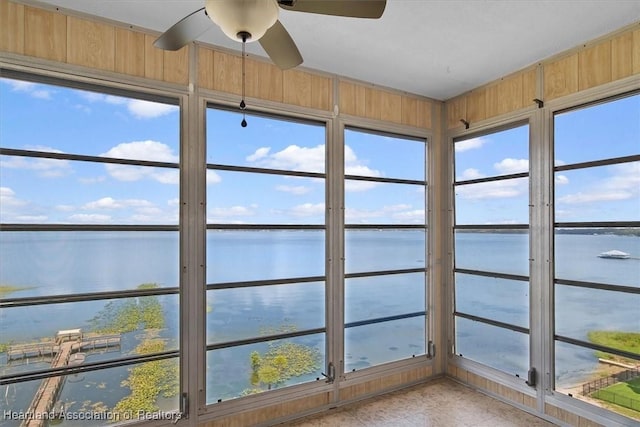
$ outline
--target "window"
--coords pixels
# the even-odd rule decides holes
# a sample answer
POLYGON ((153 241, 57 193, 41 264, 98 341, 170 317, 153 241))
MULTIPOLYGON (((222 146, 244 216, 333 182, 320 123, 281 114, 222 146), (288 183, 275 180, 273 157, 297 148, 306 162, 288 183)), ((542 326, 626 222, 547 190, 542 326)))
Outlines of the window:
POLYGON ((426 141, 396 135, 372 133, 358 129, 346 129, 344 150, 345 196, 345 355, 344 371, 347 372, 427 353, 426 282, 427 278, 426 171, 426 141))
POLYGON ((246 129, 240 126, 242 114, 209 105, 206 116, 207 144, 206 332, 207 359, 206 404, 318 379, 325 368, 325 286, 326 235, 325 222, 325 147, 326 131, 323 123, 293 120, 284 117, 248 115, 246 129))
POLYGON ((83 419, 83 425, 144 419, 146 412, 167 411, 179 417, 179 318, 180 266, 179 202, 179 109, 177 100, 61 82, 28 81, 3 71, 11 78, 0 78, 0 264, 0 338, 3 408, 19 418, 54 413, 72 420, 91 412, 91 419, 83 419))
POLYGON ((479 136, 455 139, 455 200, 454 246, 455 250, 454 282, 455 352, 461 356, 518 377, 526 378, 529 364, 529 205, 529 125, 525 124, 479 136))
POLYGON ((640 120, 640 97, 637 93, 556 113, 554 117, 555 208, 554 241, 555 276, 554 283, 555 325, 555 390, 635 418, 640 418, 640 401, 636 392, 640 379, 640 319, 638 308, 640 304, 640 120))

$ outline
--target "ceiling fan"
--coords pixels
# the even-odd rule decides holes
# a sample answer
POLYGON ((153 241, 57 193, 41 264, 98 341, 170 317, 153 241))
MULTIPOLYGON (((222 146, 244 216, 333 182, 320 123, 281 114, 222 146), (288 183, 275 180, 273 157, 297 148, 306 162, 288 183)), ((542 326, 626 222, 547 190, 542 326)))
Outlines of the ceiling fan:
POLYGON ((273 62, 281 69, 288 69, 299 65, 304 61, 292 38, 278 19, 279 8, 292 11, 337 16, 377 19, 381 17, 386 5, 386 0, 205 0, 205 7, 199 9, 180 20, 159 37, 154 43, 156 47, 166 50, 177 50, 196 39, 210 28, 211 21, 218 25, 229 38, 243 42, 243 51, 245 42, 258 41, 273 62))

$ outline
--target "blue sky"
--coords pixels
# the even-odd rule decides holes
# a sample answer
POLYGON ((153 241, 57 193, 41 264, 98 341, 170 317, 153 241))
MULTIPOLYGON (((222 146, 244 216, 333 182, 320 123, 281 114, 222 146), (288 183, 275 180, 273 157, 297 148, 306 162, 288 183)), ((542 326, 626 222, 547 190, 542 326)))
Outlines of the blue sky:
MULTIPOLYGON (((0 79, 0 143, 1 147, 179 163, 179 112, 176 106, 39 84, 0 79)), ((0 157, 0 221, 36 223, 173 224, 178 223, 178 169, 156 168, 5 156, 0 157)), ((325 135, 323 126, 250 116, 248 128, 240 128, 241 114, 210 109, 207 114, 207 162, 212 163, 315 172, 325 172, 325 135)), ((216 171, 207 174, 208 221, 212 223, 282 223, 318 224, 324 222, 325 182, 321 179, 216 171)), ((565 164, 640 153, 640 95, 597 107, 563 114, 556 119, 556 164, 565 164)), ((640 162, 556 173, 557 221, 637 220, 640 216, 640 162)), ((345 174, 423 180, 425 151, 422 142, 347 130, 345 137, 345 174)), ((415 185, 376 183, 349 180, 345 185, 346 223, 420 223, 424 221, 424 188, 415 185)), ((469 179, 527 171, 528 165, 527 126, 456 143, 456 178, 469 179)), ((458 224, 526 223, 528 214, 528 183, 526 178, 458 187, 456 199, 458 224)))
MULTIPOLYGON (((556 166, 640 154, 640 94, 608 103, 558 114, 554 120, 554 161, 556 166)), ((555 217, 558 222, 584 221, 623 221, 640 220, 640 161, 621 164, 555 172, 555 217)), ((527 171, 529 166, 528 125, 457 142, 455 146, 455 175, 457 180, 491 177, 527 171)), ((528 223, 529 183, 527 178, 520 178, 456 187, 456 220, 458 224, 495 224, 528 223)))

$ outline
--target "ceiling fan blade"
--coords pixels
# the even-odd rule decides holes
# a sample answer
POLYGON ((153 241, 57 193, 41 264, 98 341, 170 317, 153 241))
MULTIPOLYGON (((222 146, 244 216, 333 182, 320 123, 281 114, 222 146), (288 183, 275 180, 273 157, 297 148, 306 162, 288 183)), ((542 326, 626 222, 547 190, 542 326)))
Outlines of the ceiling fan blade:
POLYGON ((381 17, 386 7, 386 0, 278 0, 279 6, 287 10, 312 13, 338 16, 376 19, 381 17))
POLYGON ((259 39, 260 44, 275 64, 283 70, 295 67, 303 62, 303 58, 293 40, 279 20, 259 39))
POLYGON ((202 34, 212 27, 212 21, 210 20, 204 7, 188 15, 172 26, 157 39, 153 43, 155 47, 166 50, 178 50, 187 44, 198 38, 202 34))

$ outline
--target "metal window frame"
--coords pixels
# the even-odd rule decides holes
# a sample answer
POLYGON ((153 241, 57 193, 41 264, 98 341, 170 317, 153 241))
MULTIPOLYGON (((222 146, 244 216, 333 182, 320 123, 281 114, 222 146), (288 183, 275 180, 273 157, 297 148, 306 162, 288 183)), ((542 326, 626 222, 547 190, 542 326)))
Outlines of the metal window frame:
MULTIPOLYGON (((327 315, 329 303, 328 267, 325 262, 325 275, 317 276, 293 277, 258 280, 214 283, 204 284, 202 288, 204 293, 217 290, 278 285, 288 285, 319 282, 324 282, 325 296, 325 314, 323 327, 315 328, 283 333, 249 337, 241 339, 216 343, 208 343, 204 316, 200 313, 201 334, 199 339, 203 344, 203 350, 198 360, 198 372, 205 372, 207 352, 284 339, 321 334, 325 334, 325 363, 330 361, 329 319, 327 315)), ((317 172, 277 169, 227 164, 208 163, 204 164, 205 170, 214 170, 280 176, 300 177, 324 180, 325 190, 324 198, 327 205, 329 198, 329 143, 332 128, 331 119, 295 111, 279 111, 256 99, 244 112, 250 116, 256 116, 279 121, 288 121, 311 126, 322 126, 325 130, 325 172, 317 172)), ((212 230, 263 231, 280 230, 297 230, 320 231, 324 233, 325 254, 329 252, 328 219, 326 213, 324 224, 235 224, 209 223, 203 216, 202 234, 206 236, 206 232, 212 230)), ((226 102, 224 97, 202 93, 199 98, 200 116, 203 132, 206 128, 206 118, 208 110, 237 111, 231 104, 226 102)), ((201 415, 223 411, 221 405, 223 400, 207 403, 206 375, 198 374, 199 389, 198 410, 201 415)), ((273 391, 243 397, 239 396, 225 401, 223 407, 229 404, 231 408, 247 407, 246 401, 250 400, 257 403, 270 398, 273 391)), ((314 388, 318 385, 313 381, 306 382, 285 387, 279 391, 291 388, 314 388)), ((206 158, 206 149, 210 143, 202 133, 201 142, 203 153, 201 158, 206 158)), ((206 201, 207 184, 201 190, 202 198, 206 201)), ((202 253, 206 252, 206 243, 203 239, 202 253)), ((203 276, 206 268, 203 264, 203 276)))
MULTIPOLYGON (((447 246, 451 248, 451 258, 448 290, 450 314, 447 329, 449 333, 448 341, 449 357, 460 357, 464 360, 470 360, 456 354, 456 330, 455 321, 456 317, 464 318, 504 329, 527 334, 529 338, 529 363, 531 367, 535 362, 535 329, 531 325, 536 325, 537 319, 532 306, 534 287, 532 283, 532 276, 536 274, 530 270, 527 276, 490 271, 460 268, 456 266, 455 247, 455 233, 460 230, 503 231, 513 230, 521 234, 524 230, 529 237, 528 256, 531 265, 532 254, 538 246, 532 241, 533 215, 531 207, 538 190, 535 186, 532 177, 536 172, 532 160, 536 158, 536 143, 539 136, 537 128, 539 121, 538 115, 534 112, 525 111, 494 122, 488 122, 476 129, 460 131, 449 136, 448 153, 451 159, 450 180, 450 226, 449 242, 447 246), (510 130, 527 125, 528 133, 529 171, 514 174, 494 175, 477 179, 457 180, 455 164, 456 159, 455 146, 457 142, 510 130), (530 328, 524 328, 520 326, 458 311, 456 305, 456 296, 455 277, 456 273, 521 281, 525 281, 530 285, 528 312, 530 328), (456 204, 455 189, 460 186, 517 179, 527 178, 528 186, 529 212, 529 224, 458 224, 456 217, 456 204)), ((475 362, 493 372, 498 372, 500 376, 513 377, 508 372, 489 367, 483 364, 475 362)))
MULTIPOLYGON (((184 117, 183 107, 187 100, 184 93, 172 89, 130 84, 92 77, 81 78, 76 75, 52 71, 44 67, 38 69, 3 63, 0 67, 0 77, 67 88, 78 91, 88 91, 179 106, 180 110, 180 128, 184 117)), ((181 372, 180 377, 182 391, 185 373, 181 356, 183 336, 182 331, 183 305, 179 303, 178 349, 142 355, 120 357, 100 362, 91 362, 71 367, 50 368, 0 376, 0 385, 5 385, 66 375, 132 365, 158 360, 178 358, 181 372)), ((31 306, 128 298, 144 296, 182 295, 181 286, 175 287, 133 290, 80 293, 39 297, 7 298, 0 299, 0 308, 27 307, 31 306)), ((183 135, 179 135, 180 159, 179 163, 117 158, 78 154, 45 152, 40 151, 10 148, 0 148, 0 155, 86 162, 167 168, 182 170, 183 135)), ((0 232, 93 231, 180 231, 180 225, 72 224, 24 224, 2 223, 0 227, 0 232)), ((178 240, 181 254, 183 251, 183 238, 179 233, 178 240)), ((179 410, 184 411, 181 401, 179 410)), ((177 258, 176 265, 181 262, 177 258)))
POLYGON ((341 381, 368 375, 368 373, 391 368, 405 363, 411 358, 375 365, 359 370, 346 371, 344 362, 345 332, 348 328, 387 322, 420 316, 425 316, 425 356, 429 358, 434 356, 431 352, 432 347, 430 343, 434 340, 433 320, 433 311, 429 310, 431 297, 430 289, 432 282, 429 278, 432 271, 429 265, 430 243, 429 238, 430 196, 428 175, 431 169, 429 165, 429 153, 432 148, 429 142, 431 135, 427 133, 410 131, 401 126, 382 126, 362 119, 340 119, 340 144, 341 160, 339 164, 342 169, 341 204, 341 234, 342 244, 340 281, 341 285, 339 304, 342 309, 340 313, 340 322, 342 326, 340 341, 340 352, 339 357, 341 361, 339 373, 341 381), (425 301, 425 310, 421 311, 374 318, 352 322, 345 322, 345 298, 346 280, 353 278, 372 277, 413 273, 424 273, 425 301), (345 191, 344 186, 348 180, 421 186, 425 189, 424 200, 424 209, 425 215, 423 224, 388 224, 384 223, 368 224, 349 224, 344 217, 346 206, 345 191), (425 246, 424 250, 426 263, 425 267, 420 268, 368 271, 345 273, 344 261, 345 257, 346 233, 350 230, 421 230, 425 236, 425 246), (387 177, 374 177, 344 173, 344 147, 347 143, 347 131, 356 132, 365 134, 409 140, 424 144, 424 157, 423 161, 425 176, 424 180, 387 177))
MULTIPOLYGON (((574 404, 575 400, 556 390, 555 371, 556 367, 555 352, 555 342, 563 342, 585 348, 612 353, 624 357, 640 360, 638 355, 556 334, 555 323, 555 285, 573 286, 588 289, 597 289, 634 294, 640 293, 640 288, 557 278, 555 274, 555 237, 558 229, 603 228, 640 228, 640 221, 555 222, 555 185, 553 177, 556 172, 640 161, 640 155, 633 155, 582 162, 559 166, 554 164, 555 152, 555 143, 554 120, 557 115, 568 112, 603 104, 627 97, 640 95, 640 86, 637 79, 623 79, 623 80, 592 89, 551 102, 545 112, 545 130, 549 144, 547 163, 550 178, 549 185, 549 241, 548 285, 544 302, 544 323, 548 331, 544 340, 545 351, 543 356, 545 369, 543 377, 545 394, 544 400, 557 401, 561 404, 574 404)), ((598 413, 615 422, 625 422, 622 416, 608 410, 595 407, 591 404, 579 402, 575 409, 579 413, 598 413)))

